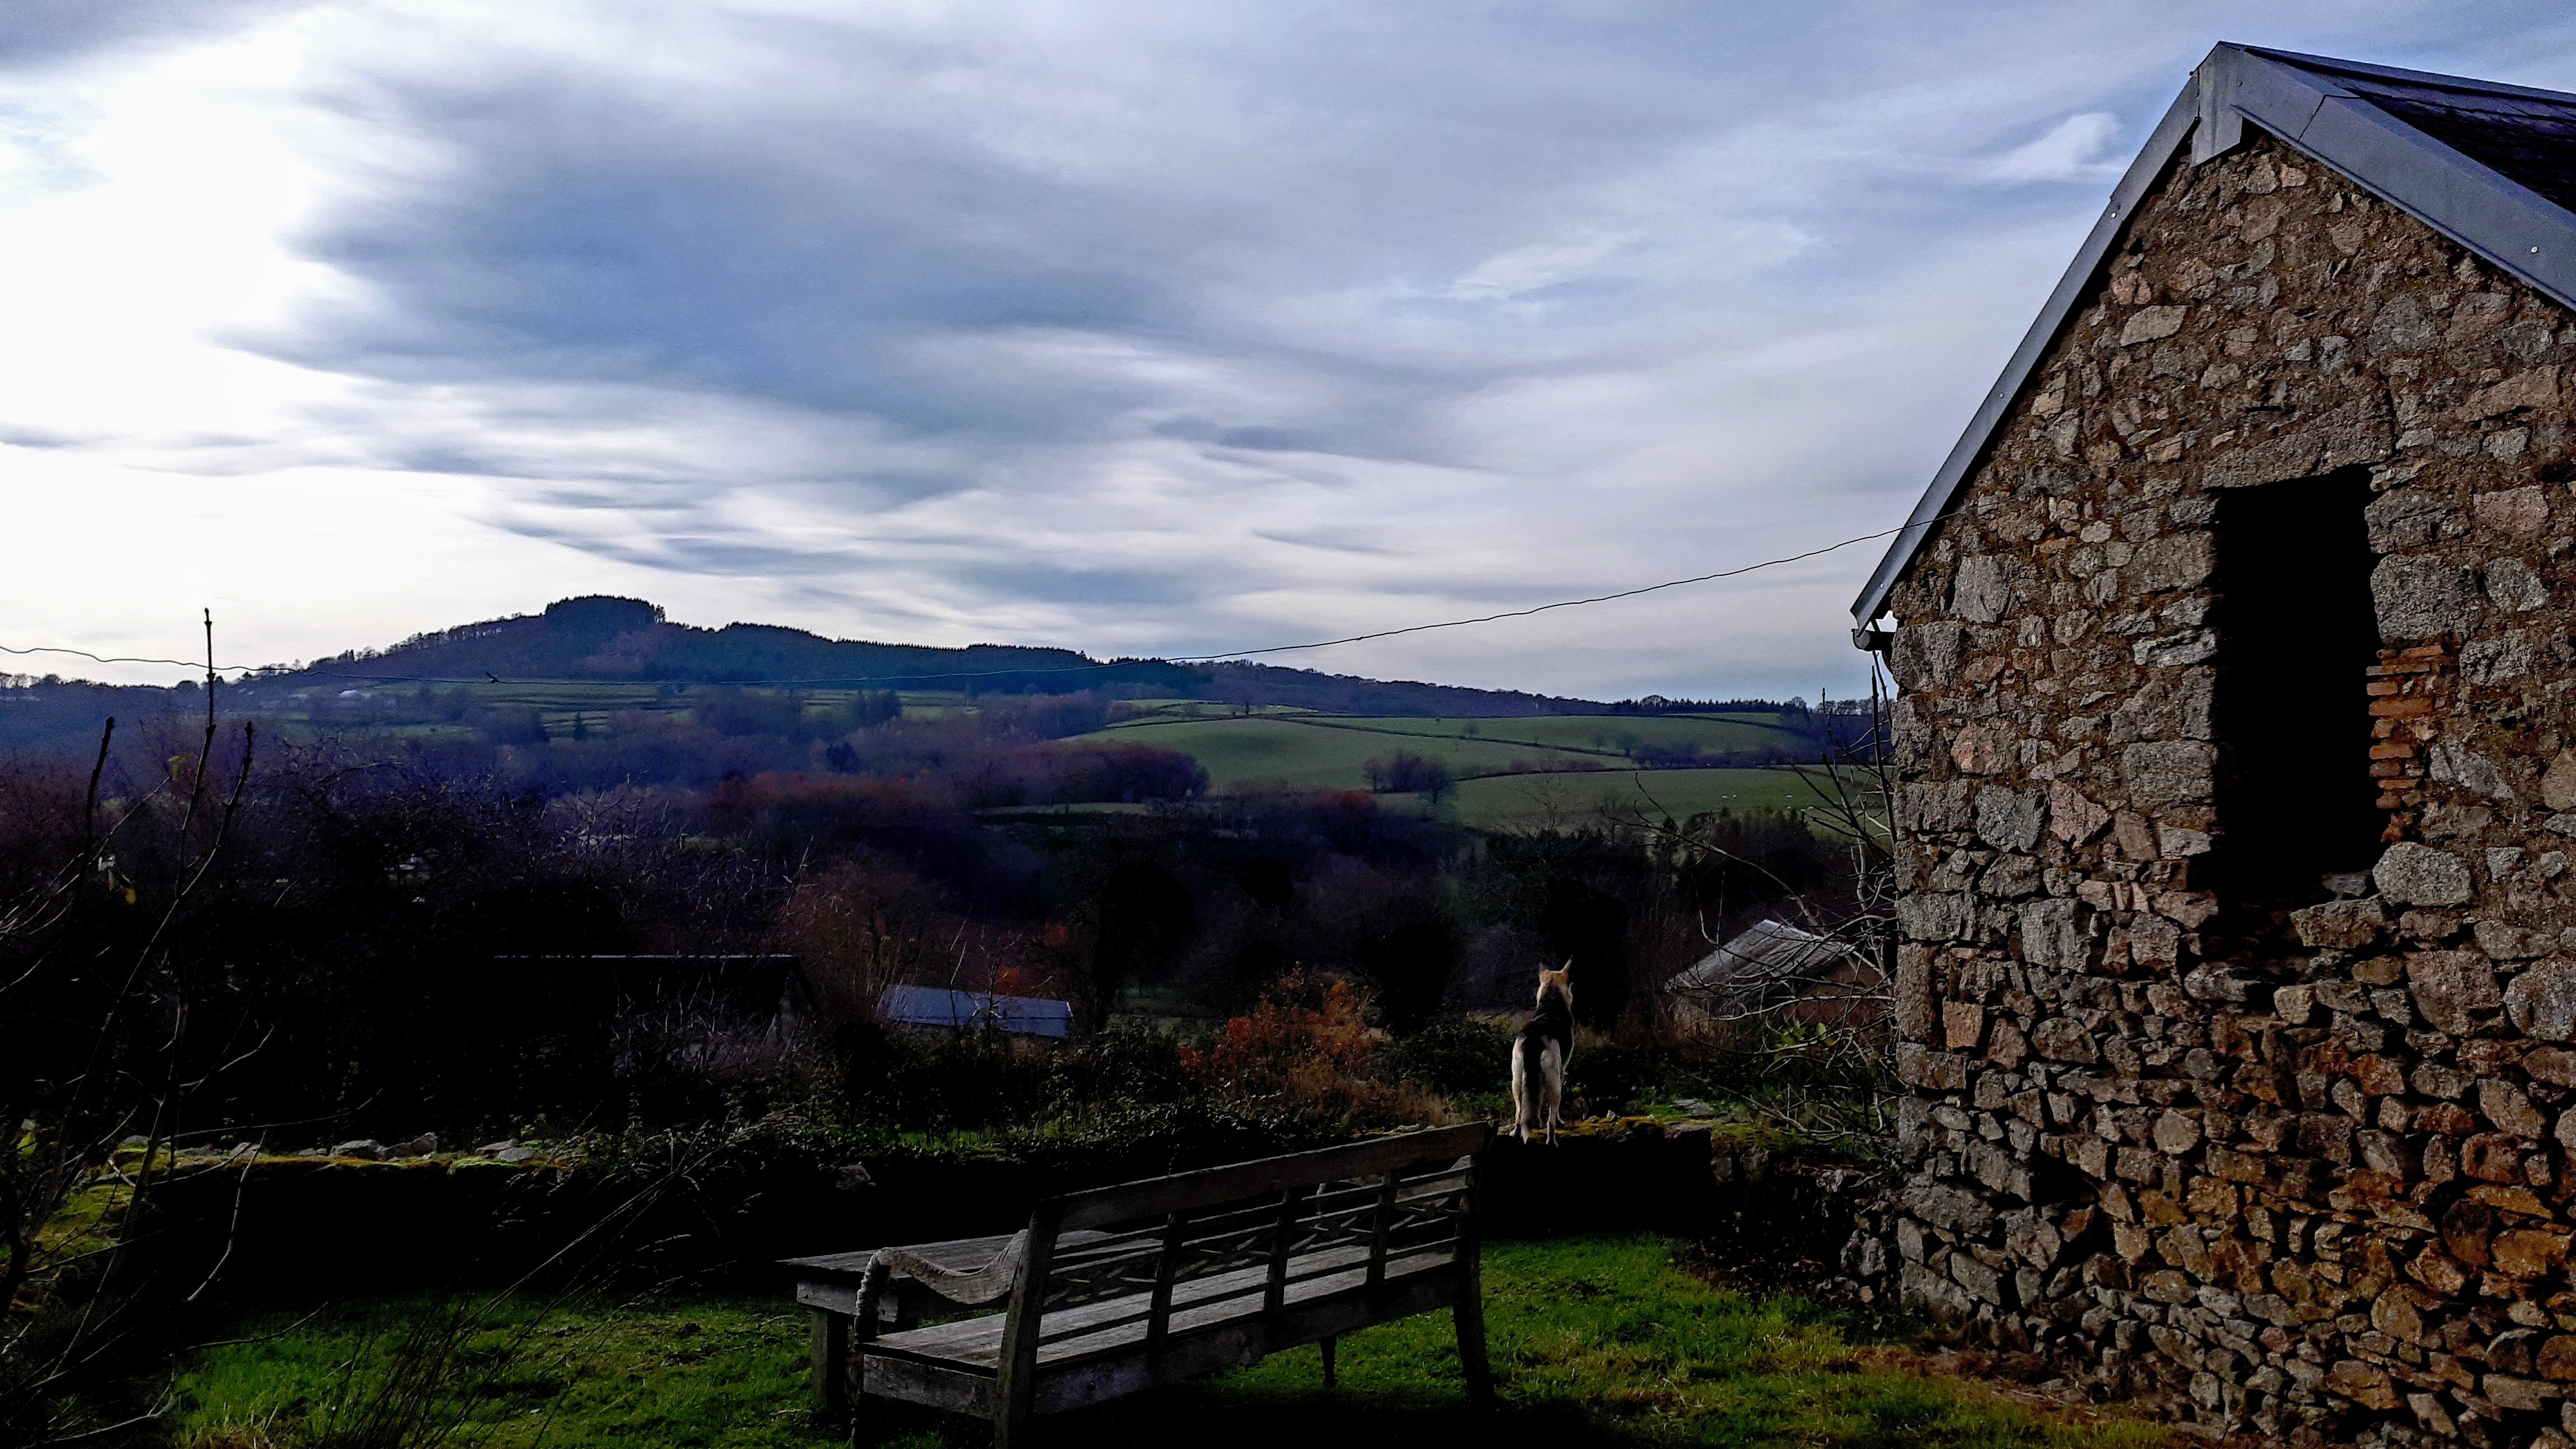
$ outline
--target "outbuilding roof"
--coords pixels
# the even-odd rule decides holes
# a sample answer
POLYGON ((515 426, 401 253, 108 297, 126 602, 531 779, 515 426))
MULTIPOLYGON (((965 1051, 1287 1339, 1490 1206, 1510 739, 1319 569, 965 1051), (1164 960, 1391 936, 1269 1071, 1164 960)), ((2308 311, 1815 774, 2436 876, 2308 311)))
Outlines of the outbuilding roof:
POLYGON ((1869 648, 1868 628, 1885 610, 1888 593, 1973 474, 2019 393, 2086 296, 2133 210, 2186 151, 2195 165, 2235 150, 2248 123, 2332 169, 2563 305, 2576 309, 2576 95, 2223 43, 2201 63, 2119 182, 2106 209, 1854 604, 1855 642, 1869 648))
POLYGON ((879 999, 879 1012, 886 1020, 903 1024, 980 1030, 991 1029, 1011 1034, 1063 1038, 1069 1035, 1072 1014, 1070 1004, 1061 1000, 1012 996, 915 985, 895 985, 885 988, 879 999))
POLYGON ((1669 989, 1702 991, 1760 987, 1802 980, 1832 971, 1854 954, 1848 943, 1772 919, 1765 919, 1722 944, 1667 983, 1669 989))

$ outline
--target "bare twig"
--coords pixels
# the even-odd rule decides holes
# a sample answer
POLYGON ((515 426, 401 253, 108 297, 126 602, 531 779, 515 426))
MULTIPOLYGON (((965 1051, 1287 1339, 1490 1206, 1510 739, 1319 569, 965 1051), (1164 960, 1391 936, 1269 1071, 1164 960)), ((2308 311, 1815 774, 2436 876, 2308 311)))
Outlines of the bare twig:
POLYGON ((107 720, 82 796, 79 847, 45 888, 43 908, 0 913, 0 946, 28 962, 0 990, 0 1011, 15 1009, 21 992, 39 992, 47 1010, 62 1013, 90 983, 104 983, 63 1071, 10 1082, 0 1116, 15 1125, 16 1149, 0 1160, 0 1437, 62 1443, 102 1436, 165 1411, 166 1404, 129 1421, 94 1422, 102 1403, 80 1388, 123 1342, 136 1317, 138 1233, 154 1194, 167 1183, 234 1166, 234 1157, 210 1168, 181 1168, 173 1150, 188 1098, 212 1072, 193 1074, 188 1062, 189 1000, 168 944, 204 896, 245 801, 257 735, 245 723, 238 774, 203 840, 198 825, 210 795, 211 755, 220 730, 208 611, 207 718, 170 844, 166 892, 138 941, 125 922, 144 882, 115 872, 105 846, 173 785, 168 779, 129 806, 102 832, 97 814, 116 724, 107 720), (55 1227, 84 1193, 99 1194, 93 1223, 76 1237, 55 1227), (119 1159, 120 1144, 139 1135, 142 1147, 130 1172, 119 1159))
POLYGON ((1837 740, 1816 765, 1792 767, 1815 799, 1799 813, 1810 829, 1841 844, 1848 862, 1848 893, 1826 901, 1799 890, 1767 866, 1726 849, 1694 824, 1635 822, 1677 855, 1698 854, 1748 868, 1768 879, 1803 936, 1787 962, 1712 940, 1714 963, 1676 991, 1686 1018, 1733 1066, 1706 1084, 1706 1090, 1735 1099, 1746 1111, 1812 1139, 1844 1140, 1880 1137, 1889 1127, 1891 1094, 1896 820, 1884 681, 1874 667, 1862 734, 1837 740))

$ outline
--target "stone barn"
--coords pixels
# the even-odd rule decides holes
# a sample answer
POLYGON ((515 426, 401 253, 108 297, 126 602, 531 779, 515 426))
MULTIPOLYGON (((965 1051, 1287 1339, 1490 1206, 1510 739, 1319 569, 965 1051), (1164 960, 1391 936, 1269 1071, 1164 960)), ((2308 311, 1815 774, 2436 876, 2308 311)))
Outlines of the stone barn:
POLYGON ((1880 1232, 1853 1239, 1849 1269, 1993 1344, 2043 1354, 2070 1377, 2294 1443, 2568 1444, 2576 1423, 2576 1159, 2576 430, 2576 96, 2223 44, 2193 73, 1856 605, 1856 643, 1884 653, 1897 686, 1902 1177, 1880 1232))

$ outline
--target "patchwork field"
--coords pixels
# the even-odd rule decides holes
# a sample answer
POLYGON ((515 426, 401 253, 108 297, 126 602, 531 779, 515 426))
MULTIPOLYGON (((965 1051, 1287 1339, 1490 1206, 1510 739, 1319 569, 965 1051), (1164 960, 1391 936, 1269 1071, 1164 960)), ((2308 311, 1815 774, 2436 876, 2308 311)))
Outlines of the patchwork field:
POLYGON ((1592 754, 1379 727, 1431 721, 1359 721, 1279 714, 1257 714, 1248 716, 1128 722, 1080 739, 1145 744, 1188 753, 1207 769, 1214 788, 1249 780, 1272 780, 1310 788, 1364 789, 1366 760, 1405 750, 1444 760, 1459 774, 1500 772, 1520 761, 1544 761, 1558 768, 1577 768, 1600 758, 1592 754))
POLYGON ((1449 736, 1618 755, 1640 748, 1673 750, 1742 751, 1773 749, 1805 754, 1813 749, 1804 736, 1773 723, 1771 717, 1748 715, 1573 715, 1477 720, 1382 719, 1364 721, 1370 727, 1431 737, 1449 736))
MULTIPOLYGON (((1753 714, 1582 715, 1468 719, 1329 715, 1290 706, 1239 707, 1204 701, 1164 701, 1126 705, 1137 714, 1079 740, 1147 744, 1188 753, 1207 769, 1212 788, 1266 781, 1317 789, 1366 789, 1366 762, 1404 750, 1444 762, 1461 783, 1438 813, 1476 829, 1504 829, 1589 819, 1604 807, 1682 818, 1708 809, 1792 808, 1813 803, 1812 791, 1786 769, 1636 769, 1634 755, 1645 750, 1682 755, 1766 751, 1804 760, 1815 747, 1777 716, 1753 714)), ((437 687, 440 696, 469 695, 480 708, 535 709, 557 740, 573 735, 577 718, 590 733, 615 732, 614 715, 629 711, 686 718, 705 689, 631 682, 557 680, 492 682, 437 687)), ((956 692, 904 691, 905 713, 915 718, 973 710, 974 701, 956 692)), ((821 720, 844 711, 852 691, 823 689, 804 695, 807 715, 821 720)), ((376 727, 416 739, 470 735, 464 723, 411 723, 376 727)), ((317 697, 313 722, 363 725, 364 711, 317 697)), ((1389 796, 1389 808, 1432 808, 1416 797, 1389 796)), ((1056 805, 1045 813, 1084 813, 1100 807, 1056 805)), ((418 688, 399 685, 378 693, 408 699, 418 688)))
POLYGON ((1182 751, 1201 761, 1216 787, 1243 780, 1275 780, 1315 788, 1363 788, 1365 761, 1403 750, 1443 761, 1462 779, 1530 767, 1567 770, 1626 765, 1632 748, 1713 752, 1775 749, 1800 757, 1812 750, 1798 735, 1755 716, 1562 716, 1492 719, 1364 718, 1279 711, 1219 715, 1200 705, 1193 709, 1170 709, 1115 725, 1087 738, 1123 740, 1182 751))
POLYGON ((1678 769, 1500 776, 1462 781, 1447 807, 1459 824, 1482 830, 1526 828, 1554 823, 1579 824, 1606 809, 1621 815, 1635 813, 1684 820, 1697 813, 1719 810, 1789 809, 1817 805, 1818 795, 1788 769, 1678 769))

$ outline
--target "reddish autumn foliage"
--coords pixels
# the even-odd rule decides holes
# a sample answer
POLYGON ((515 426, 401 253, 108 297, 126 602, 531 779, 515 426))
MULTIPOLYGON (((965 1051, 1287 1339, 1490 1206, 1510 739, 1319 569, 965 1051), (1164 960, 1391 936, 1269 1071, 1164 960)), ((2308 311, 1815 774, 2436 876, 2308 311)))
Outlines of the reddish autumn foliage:
POLYGON ((1270 1106, 1297 1116, 1366 1121, 1432 1122, 1441 1114, 1440 1102, 1398 1076, 1385 1054, 1386 1035, 1374 1027, 1372 1003, 1366 992, 1350 982, 1291 972, 1271 983, 1253 1012, 1227 1021, 1219 1038, 1205 1046, 1183 1046, 1179 1055, 1180 1070, 1200 1089, 1230 1100, 1270 1106))

